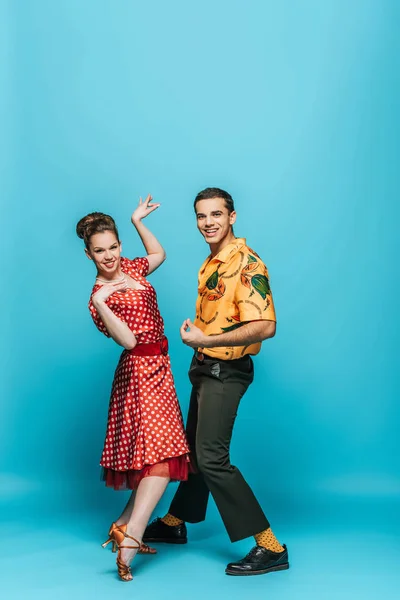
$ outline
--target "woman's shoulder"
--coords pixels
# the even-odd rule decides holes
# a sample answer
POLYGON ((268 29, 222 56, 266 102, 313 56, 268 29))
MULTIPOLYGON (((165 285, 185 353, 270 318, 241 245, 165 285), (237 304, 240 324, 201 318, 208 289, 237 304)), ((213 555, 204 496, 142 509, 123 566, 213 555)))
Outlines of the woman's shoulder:
POLYGON ((90 310, 94 309, 93 304, 93 297, 96 292, 101 288, 101 284, 97 283, 95 283, 94 285, 93 283, 92 290, 91 288, 88 304, 88 306, 90 310))
POLYGON ((128 267, 132 265, 133 261, 133 260, 126 257, 121 256, 120 261, 121 267, 128 267))
POLYGON ((131 259, 125 257, 121 257, 121 269, 129 274, 130 271, 140 275, 144 277, 148 274, 149 264, 147 257, 138 257, 131 259))
POLYGON ((102 284, 98 283, 94 283, 91 290, 90 295, 90 297, 91 299, 95 292, 102 287, 102 284))

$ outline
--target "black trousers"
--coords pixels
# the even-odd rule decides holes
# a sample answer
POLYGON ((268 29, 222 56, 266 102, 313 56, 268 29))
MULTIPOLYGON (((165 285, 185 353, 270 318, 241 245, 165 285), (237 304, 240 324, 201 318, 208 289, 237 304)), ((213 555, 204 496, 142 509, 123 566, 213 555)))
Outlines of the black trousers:
POLYGON ((205 519, 209 493, 211 492, 230 538, 234 542, 256 534, 269 527, 269 523, 252 491, 237 468, 231 464, 229 452, 234 424, 240 400, 253 380, 253 362, 250 356, 230 361, 219 360, 205 356, 204 360, 193 358, 189 372, 192 388, 186 429, 189 445, 198 470, 196 474, 191 474, 186 482, 181 482, 173 499, 169 511, 174 516, 190 523, 197 523, 205 519))

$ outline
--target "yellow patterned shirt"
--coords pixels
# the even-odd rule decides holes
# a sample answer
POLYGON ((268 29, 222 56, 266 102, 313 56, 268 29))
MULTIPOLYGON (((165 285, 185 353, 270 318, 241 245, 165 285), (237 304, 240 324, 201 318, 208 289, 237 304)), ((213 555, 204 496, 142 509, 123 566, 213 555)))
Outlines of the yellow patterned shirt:
MULTIPOLYGON (((196 317, 194 323, 207 335, 221 334, 233 330, 250 321, 263 320, 276 321, 274 306, 270 288, 267 268, 257 254, 247 246, 245 238, 237 238, 234 242, 224 247, 222 251, 214 257, 209 256, 200 268, 198 286, 198 296, 196 306, 196 317)), ((260 350, 261 342, 247 346, 206 348, 201 350, 206 355, 226 360, 236 359, 248 354, 256 355, 260 350)))

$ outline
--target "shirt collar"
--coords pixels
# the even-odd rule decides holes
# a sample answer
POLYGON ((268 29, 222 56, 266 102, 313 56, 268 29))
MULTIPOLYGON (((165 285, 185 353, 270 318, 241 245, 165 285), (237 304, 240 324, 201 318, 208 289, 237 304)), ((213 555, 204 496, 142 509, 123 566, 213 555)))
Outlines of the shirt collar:
POLYGON ((213 257, 209 256, 204 265, 202 269, 204 271, 205 266, 211 262, 216 261, 224 263, 227 263, 242 247, 246 245, 246 238, 236 238, 235 241, 229 244, 222 249, 217 255, 213 257))

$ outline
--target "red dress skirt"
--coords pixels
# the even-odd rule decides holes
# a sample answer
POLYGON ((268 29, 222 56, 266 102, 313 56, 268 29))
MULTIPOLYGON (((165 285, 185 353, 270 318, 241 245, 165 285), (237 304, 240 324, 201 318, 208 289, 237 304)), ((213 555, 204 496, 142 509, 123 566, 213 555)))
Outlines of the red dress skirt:
MULTIPOLYGON (((176 393, 168 355, 136 356, 123 350, 114 376, 109 407, 106 436, 100 464, 103 468, 102 476, 107 486, 117 489, 136 489, 142 478, 150 475, 168 477, 173 481, 186 480, 190 471, 189 449, 184 430, 181 412, 176 393)), ((131 260, 121 257, 121 269, 141 285, 142 289, 113 293, 106 302, 110 309, 122 320, 126 322, 136 337, 138 345, 160 341, 164 334, 163 321, 158 309, 155 290, 145 278, 148 271, 148 262, 146 258, 131 260)), ((95 285, 88 305, 95 324, 105 335, 109 335, 92 302, 92 296, 101 286, 95 285)))

